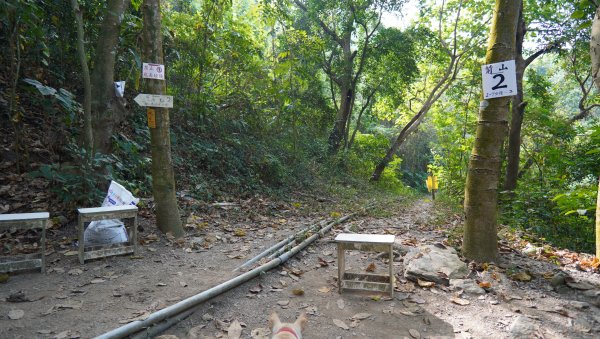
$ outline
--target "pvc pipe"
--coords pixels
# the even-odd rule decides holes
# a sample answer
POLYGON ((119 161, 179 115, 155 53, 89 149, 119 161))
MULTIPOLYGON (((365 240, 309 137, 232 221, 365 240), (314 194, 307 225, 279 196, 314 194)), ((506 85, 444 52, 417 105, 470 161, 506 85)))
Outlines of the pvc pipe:
POLYGON ((182 321, 188 317, 196 311, 196 307, 193 307, 171 318, 167 319, 144 330, 139 332, 131 337, 133 339, 143 339, 152 338, 156 336, 165 331, 174 325, 182 321))
MULTIPOLYGON (((303 249, 315 240, 326 233, 334 226, 352 217, 353 213, 331 223, 287 252, 276 258, 254 269, 209 289, 149 315, 145 320, 137 320, 120 327, 112 330, 96 337, 96 339, 106 339, 123 338, 134 333, 145 330, 150 332, 149 327, 166 319, 181 316, 183 312, 193 312, 192 308, 245 282, 283 263, 303 249)), ((162 330, 166 329, 178 321, 169 320, 163 324, 159 325, 162 330), (168 327, 164 327, 169 323, 168 327)))
MULTIPOLYGON (((264 257, 275 251, 275 253, 282 254, 278 250, 285 245, 293 242, 299 234, 304 233, 310 230, 315 227, 322 227, 327 221, 322 221, 317 224, 314 224, 310 226, 306 227, 295 234, 289 236, 283 240, 260 253, 260 254, 249 260, 242 265, 233 270, 236 271, 245 268, 258 261, 264 257)), ((275 257, 274 253, 272 253, 269 258, 275 257)))

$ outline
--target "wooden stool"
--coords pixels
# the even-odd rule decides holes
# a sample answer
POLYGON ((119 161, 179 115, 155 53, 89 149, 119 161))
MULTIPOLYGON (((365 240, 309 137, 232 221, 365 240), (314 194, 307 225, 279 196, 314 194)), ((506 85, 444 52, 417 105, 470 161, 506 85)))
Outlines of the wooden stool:
POLYGON ((393 269, 393 246, 395 235, 353 234, 338 234, 335 239, 338 247, 338 284, 339 294, 343 289, 354 290, 363 290, 379 292, 388 292, 391 297, 393 297, 394 278, 393 269), (389 253, 389 275, 351 273, 345 271, 345 250, 352 250, 389 253))
POLYGON ((137 214, 138 210, 137 206, 131 205, 125 205, 121 206, 117 206, 90 208, 82 208, 78 209, 78 229, 79 259, 80 263, 84 264, 85 260, 131 253, 137 255, 138 251, 137 246, 137 214), (85 223, 97 220, 106 220, 108 219, 125 219, 124 222, 128 230, 129 245, 116 245, 112 244, 93 246, 94 249, 86 250, 84 240, 85 223))
POLYGON ((45 271, 45 244, 46 240, 45 231, 49 216, 49 212, 39 212, 37 213, 0 214, 0 229, 5 229, 13 227, 20 230, 37 229, 41 229, 40 253, 27 254, 16 256, 15 260, 9 260, 0 262, 0 272, 10 272, 20 270, 24 270, 36 268, 40 268, 43 274, 45 271))

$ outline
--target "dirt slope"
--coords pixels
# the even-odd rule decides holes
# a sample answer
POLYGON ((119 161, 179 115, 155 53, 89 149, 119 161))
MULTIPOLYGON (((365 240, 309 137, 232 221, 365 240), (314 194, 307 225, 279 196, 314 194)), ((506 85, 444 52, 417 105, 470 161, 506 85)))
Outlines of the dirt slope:
MULTIPOLYGON (((398 249, 444 241, 448 229, 460 223, 459 217, 446 215, 428 201, 419 201, 407 207, 389 205, 381 217, 360 216, 334 230, 282 266, 201 305, 193 315, 165 333, 182 337, 204 338, 227 337, 227 330, 235 320, 243 324, 241 338, 260 337, 265 334, 269 314, 275 310, 283 320, 294 320, 302 311, 308 314, 309 321, 304 338, 352 338, 453 337, 500 338, 517 336, 555 338, 591 338, 600 336, 600 311, 584 293, 590 292, 566 287, 557 292, 550 285, 552 274, 565 270, 578 282, 588 281, 594 291, 600 289, 599 274, 583 272, 532 259, 515 251, 504 251, 502 261, 492 266, 496 274, 488 293, 479 296, 459 293, 443 286, 421 287, 404 279, 402 256, 393 263, 398 280, 394 299, 367 294, 337 293, 336 247, 332 240, 337 233, 346 232, 395 234, 398 249), (529 282, 510 280, 508 275, 526 270, 533 279, 529 282), (510 326, 526 328, 520 333, 510 326)), ((51 234, 47 275, 34 272, 12 275, 0 289, 0 338, 87 338, 100 334, 216 285, 233 277, 233 269, 284 237, 312 223, 329 217, 329 212, 308 207, 308 203, 290 205, 254 199, 230 204, 216 204, 188 218, 188 236, 185 241, 175 242, 157 234, 150 219, 141 218, 143 244, 140 259, 124 256, 101 259, 80 265, 75 256, 71 256, 74 232, 60 231, 51 234)), ((361 272, 373 263, 377 272, 385 272, 387 265, 376 253, 348 252, 347 266, 361 272)), ((487 271, 473 271, 471 278, 483 277, 487 271)))

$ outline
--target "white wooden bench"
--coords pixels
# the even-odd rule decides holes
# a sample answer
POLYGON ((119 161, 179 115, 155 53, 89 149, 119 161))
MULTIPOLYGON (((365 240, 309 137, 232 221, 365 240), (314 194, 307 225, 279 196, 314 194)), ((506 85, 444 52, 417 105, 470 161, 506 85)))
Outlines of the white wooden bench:
POLYGON ((344 290, 362 290, 388 293, 392 298, 394 287, 393 258, 393 247, 395 236, 391 235, 361 234, 338 234, 335 239, 337 243, 338 253, 338 289, 340 294, 344 290), (345 267, 345 250, 352 250, 389 253, 389 271, 388 275, 384 275, 364 273, 356 273, 346 272, 345 267))
POLYGON ((45 232, 49 217, 49 212, 39 212, 35 213, 0 214, 0 229, 7 229, 14 228, 20 230, 41 229, 39 253, 26 254, 9 257, 3 257, 0 263, 0 272, 8 272, 38 268, 44 273, 45 271, 45 247, 46 239, 45 232))
POLYGON ((78 209, 78 241, 79 247, 78 252, 80 264, 84 264, 86 260, 131 253, 138 255, 137 238, 137 216, 138 210, 137 206, 131 205, 125 205, 121 206, 102 207, 92 208, 82 208, 78 209), (111 244, 85 247, 85 243, 84 234, 87 223, 98 220, 108 220, 111 219, 122 219, 128 232, 128 244, 111 244))

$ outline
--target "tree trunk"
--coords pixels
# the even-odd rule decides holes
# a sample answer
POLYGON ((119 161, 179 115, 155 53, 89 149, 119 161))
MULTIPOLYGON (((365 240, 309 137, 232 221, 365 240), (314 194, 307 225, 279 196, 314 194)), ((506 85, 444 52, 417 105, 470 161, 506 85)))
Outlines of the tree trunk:
POLYGON ((384 157, 377 165, 371 176, 370 181, 374 182, 379 180, 385 168, 392 160, 394 155, 398 150, 401 145, 406 139, 420 124, 425 115, 429 110, 431 106, 426 106, 421 109, 404 127, 392 145, 388 150, 384 157))
POLYGON ((353 80, 353 55, 351 49, 351 36, 349 32, 342 40, 343 42, 343 50, 345 66, 344 69, 344 73, 341 78, 340 93, 340 106, 335 119, 333 128, 328 140, 330 151, 333 154, 337 153, 346 134, 346 125, 352 111, 352 105, 356 83, 353 80))
POLYGON ((114 86, 114 68, 121 23, 124 14, 130 4, 130 0, 108 0, 107 9, 104 16, 95 51, 94 65, 91 78, 92 88, 92 97, 91 104, 94 121, 93 125, 94 129, 94 150, 105 154, 109 153, 111 148, 111 139, 115 126, 124 120, 125 112, 125 108, 122 99, 116 97, 114 86))
MULTIPOLYGON (((170 142, 169 111, 165 108, 152 108, 155 112, 156 128, 150 128, 152 159, 152 178, 153 194, 156 207, 157 226, 164 233, 170 233, 177 238, 184 235, 177 203, 170 142)), ((143 55, 148 62, 160 64, 164 63, 162 44, 160 0, 145 0, 142 8, 144 25, 143 34, 143 55)), ((166 91, 165 80, 145 79, 147 93, 152 94, 164 95, 166 91)))
POLYGON ((507 152, 507 162, 504 186, 504 190, 512 191, 517 187, 517 183, 520 159, 521 136, 521 132, 525 109, 526 104, 523 100, 523 79, 526 66, 523 56, 523 43, 526 32, 526 24, 523 17, 523 5, 521 4, 519 15, 519 20, 516 35, 516 47, 515 60, 516 70, 517 94, 512 98, 511 113, 507 152))
POLYGON ((93 137, 91 111, 91 84, 87 58, 86 56, 84 44, 84 33, 82 15, 78 2, 78 0, 71 0, 71 2, 76 20, 77 28, 77 49, 82 69, 83 84, 84 90, 84 134, 83 143, 89 159, 93 156, 93 137))
POLYGON ((385 168, 392 160, 394 155, 402 144, 411 133, 416 130, 433 105, 449 87, 456 77, 456 75, 460 67, 459 64, 460 60, 456 55, 452 55, 451 60, 445 71, 444 75, 438 81, 428 96, 419 112, 406 124, 387 152, 383 159, 379 162, 372 174, 370 180, 372 182, 378 181, 385 168))
MULTIPOLYGON (((511 97, 499 97, 481 101, 474 147, 470 159, 466 183, 464 208, 466 217, 463 242, 463 255, 469 259, 481 261, 491 261, 497 259, 497 196, 501 158, 500 153, 507 130, 508 107, 511 97)), ((515 40, 521 0, 496 0, 493 22, 491 28, 486 58, 486 64, 499 62, 514 59, 515 45, 515 40)))
MULTIPOLYGON (((591 32, 590 47, 590 53, 592 65, 592 74, 593 80, 597 88, 600 90, 600 76, 599 72, 600 68, 600 7, 598 7, 594 16, 591 32)), ((596 257, 600 259, 600 180, 599 180, 597 204, 595 226, 596 224, 596 257)))
POLYGON ((596 230, 596 257, 600 259, 600 176, 599 179, 598 191, 597 200, 597 205, 595 218, 596 218, 595 222, 596 230))
POLYGON ((600 67, 600 7, 598 7, 594 16, 592 24, 591 32, 590 47, 590 51, 592 67, 592 74, 593 80, 597 88, 600 89, 600 73, 599 75, 600 67))

